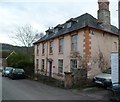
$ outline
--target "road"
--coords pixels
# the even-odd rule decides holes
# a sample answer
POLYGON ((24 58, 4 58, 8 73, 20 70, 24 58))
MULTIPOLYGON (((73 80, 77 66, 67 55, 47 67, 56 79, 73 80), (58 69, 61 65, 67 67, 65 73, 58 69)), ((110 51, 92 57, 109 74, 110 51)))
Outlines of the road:
POLYGON ((88 96, 85 95, 85 94, 78 92, 70 90, 62 89, 56 87, 52 87, 41 83, 39 82, 34 81, 25 79, 16 80, 12 80, 8 78, 4 78, 3 76, 2 81, 2 99, 5 100, 96 100, 98 99, 88 96))

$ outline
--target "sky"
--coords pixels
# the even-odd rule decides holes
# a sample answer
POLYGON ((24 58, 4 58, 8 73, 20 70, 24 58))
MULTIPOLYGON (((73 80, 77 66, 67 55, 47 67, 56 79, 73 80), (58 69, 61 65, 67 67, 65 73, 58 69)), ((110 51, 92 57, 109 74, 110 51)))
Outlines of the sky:
MULTIPOLYGON (((90 14, 94 17, 97 18, 98 3, 98 0, 0 0, 0 43, 5 43, 19 46, 19 42, 16 41, 11 37, 14 36, 14 32, 15 32, 17 27, 20 26, 30 25, 34 28, 33 29, 38 31, 39 33, 42 32, 45 34, 45 31, 50 27, 55 27, 56 25, 64 23, 71 18, 74 18, 81 15, 85 13, 89 13, 90 14)), ((109 5, 111 16, 111 24, 117 27, 118 27, 118 0, 109 0, 110 2, 110 7, 109 5)))

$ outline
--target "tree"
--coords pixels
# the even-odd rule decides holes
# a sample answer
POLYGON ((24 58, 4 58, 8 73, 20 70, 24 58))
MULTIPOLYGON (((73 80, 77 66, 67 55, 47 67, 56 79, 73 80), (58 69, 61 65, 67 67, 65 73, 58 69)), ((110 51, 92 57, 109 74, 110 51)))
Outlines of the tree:
POLYGON ((11 37, 19 41, 23 46, 27 47, 31 47, 36 40, 41 39, 39 38, 43 36, 43 33, 40 33, 39 35, 38 31, 34 31, 31 25, 24 25, 26 26, 17 27, 17 29, 14 33, 14 35, 15 36, 11 37))
POLYGON ((29 48, 32 47, 32 46, 34 42, 42 37, 43 37, 44 34, 42 33, 39 34, 38 31, 33 30, 32 26, 30 25, 24 25, 26 26, 21 26, 17 27, 16 31, 15 31, 13 36, 11 37, 16 40, 18 40, 15 42, 18 42, 24 46, 25 48, 26 46, 26 52, 29 56, 29 48))

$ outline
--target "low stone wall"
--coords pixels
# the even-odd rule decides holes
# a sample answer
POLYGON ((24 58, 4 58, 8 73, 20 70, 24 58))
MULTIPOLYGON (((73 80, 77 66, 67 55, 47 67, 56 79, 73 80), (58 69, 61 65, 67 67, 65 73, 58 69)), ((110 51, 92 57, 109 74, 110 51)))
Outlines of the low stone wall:
MULTIPOLYGON (((58 79, 57 77, 55 78, 48 76, 47 77, 44 73, 38 74, 35 75, 36 80, 37 80, 50 85, 64 88, 68 89, 78 87, 83 87, 87 85, 89 85, 90 82, 88 81, 87 77, 87 73, 86 69, 75 69, 74 72, 64 72, 64 76, 58 76, 58 79)), ((55 77, 55 74, 54 75, 55 77)))
POLYGON ((39 74, 38 76, 37 74, 37 81, 39 81, 49 85, 59 87, 64 88, 64 81, 62 80, 58 80, 54 78, 44 75, 39 74))

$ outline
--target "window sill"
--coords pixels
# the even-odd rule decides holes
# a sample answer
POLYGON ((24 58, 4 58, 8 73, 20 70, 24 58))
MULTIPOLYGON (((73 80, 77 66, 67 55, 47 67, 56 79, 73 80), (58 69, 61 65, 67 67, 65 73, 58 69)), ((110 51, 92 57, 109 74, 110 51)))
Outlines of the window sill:
POLYGON ((39 70, 42 72, 45 72, 45 70, 43 69, 39 70))
POLYGON ((57 53, 60 54, 60 55, 64 53, 62 52, 57 53))
POLYGON ((78 50, 71 50, 71 53, 78 52, 78 50))
POLYGON ((53 53, 49 53, 49 55, 53 55, 53 53))
POLYGON ((61 73, 56 74, 59 76, 63 76, 63 74, 61 73))
POLYGON ((42 54, 42 56, 45 56, 45 54, 42 54))

